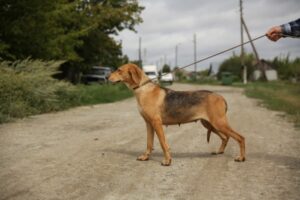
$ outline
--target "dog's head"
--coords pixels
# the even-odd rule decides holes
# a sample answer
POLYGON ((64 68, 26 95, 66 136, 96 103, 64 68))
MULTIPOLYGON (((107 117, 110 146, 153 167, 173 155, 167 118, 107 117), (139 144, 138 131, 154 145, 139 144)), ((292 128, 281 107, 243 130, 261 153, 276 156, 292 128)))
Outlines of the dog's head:
POLYGON ((142 79, 143 73, 141 69, 137 66, 134 64, 125 64, 117 69, 117 70, 110 74, 109 79, 112 83, 123 82, 129 87, 132 88, 139 86, 140 83, 142 79))

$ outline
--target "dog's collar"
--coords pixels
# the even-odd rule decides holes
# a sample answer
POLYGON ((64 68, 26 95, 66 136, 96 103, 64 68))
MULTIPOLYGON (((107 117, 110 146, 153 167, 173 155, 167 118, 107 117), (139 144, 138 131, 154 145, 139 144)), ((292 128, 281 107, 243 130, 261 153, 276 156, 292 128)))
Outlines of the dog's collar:
POLYGON ((151 82, 152 82, 150 78, 149 80, 148 80, 140 85, 133 88, 131 89, 135 90, 151 82))

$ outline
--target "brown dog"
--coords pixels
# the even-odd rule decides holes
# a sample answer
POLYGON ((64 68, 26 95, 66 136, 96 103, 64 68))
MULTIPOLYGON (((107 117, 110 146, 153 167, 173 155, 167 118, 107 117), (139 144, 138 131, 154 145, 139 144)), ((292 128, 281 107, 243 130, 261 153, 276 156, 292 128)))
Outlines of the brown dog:
POLYGON ((245 138, 239 134, 230 127, 226 118, 227 104, 223 97, 210 91, 201 90, 199 91, 174 91, 166 88, 162 88, 158 85, 151 82, 151 81, 140 68, 133 64, 127 64, 120 67, 110 75, 109 80, 114 83, 119 82, 124 82, 128 87, 134 91, 140 113, 146 122, 147 130, 147 148, 144 154, 136 158, 141 161, 145 161, 149 159, 153 147, 154 131, 155 131, 158 137, 159 141, 164 153, 164 159, 161 164, 167 166, 171 164, 171 156, 169 151, 169 147, 166 141, 162 125, 169 125, 193 122, 200 120, 203 126, 207 128, 207 139, 208 143, 211 131, 215 133, 221 138, 222 142, 217 154, 222 154, 230 137, 234 139, 239 143, 240 149, 240 154, 234 161, 245 161, 245 138))

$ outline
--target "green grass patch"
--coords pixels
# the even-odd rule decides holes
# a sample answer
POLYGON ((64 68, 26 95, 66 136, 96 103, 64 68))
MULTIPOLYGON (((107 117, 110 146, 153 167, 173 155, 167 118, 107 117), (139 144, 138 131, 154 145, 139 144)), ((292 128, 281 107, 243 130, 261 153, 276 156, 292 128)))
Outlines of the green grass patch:
POLYGON ((80 104, 83 105, 88 105, 102 103, 108 103, 118 101, 133 96, 133 94, 124 84, 110 85, 112 84, 103 85, 94 84, 90 85, 81 85, 77 86, 76 85, 78 94, 80 97, 80 104))
POLYGON ((266 82, 268 83, 260 82, 252 83, 243 86, 245 89, 245 94, 249 97, 254 98, 261 99, 263 105, 270 109, 278 111, 283 111, 287 113, 287 117, 295 123, 296 127, 300 127, 300 84, 294 84, 286 82, 266 82))

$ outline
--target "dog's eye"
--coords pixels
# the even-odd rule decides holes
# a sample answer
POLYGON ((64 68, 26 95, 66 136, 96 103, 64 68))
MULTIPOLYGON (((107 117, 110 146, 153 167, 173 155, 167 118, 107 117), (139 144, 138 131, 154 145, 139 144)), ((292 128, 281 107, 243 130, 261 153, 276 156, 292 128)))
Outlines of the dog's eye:
POLYGON ((119 73, 123 72, 119 69, 117 69, 117 72, 119 73))

